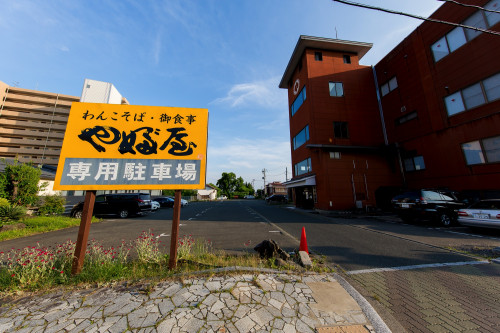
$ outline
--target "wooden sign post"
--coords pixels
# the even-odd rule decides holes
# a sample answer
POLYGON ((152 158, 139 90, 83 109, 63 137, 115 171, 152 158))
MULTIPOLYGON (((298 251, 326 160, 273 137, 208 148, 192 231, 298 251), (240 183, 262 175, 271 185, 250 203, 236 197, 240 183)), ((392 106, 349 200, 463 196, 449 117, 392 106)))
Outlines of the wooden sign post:
POLYGON ((87 243, 91 222, 95 200, 96 195, 96 191, 87 191, 84 203, 80 225, 76 244, 74 258, 73 256, 72 273, 74 275, 79 274, 81 271, 83 266, 87 243))
POLYGON ((175 195, 173 213, 172 225, 171 236, 170 250, 169 265, 169 269, 175 269, 177 265, 177 259, 178 239, 178 235, 180 222, 181 200, 181 190, 175 190, 175 195))

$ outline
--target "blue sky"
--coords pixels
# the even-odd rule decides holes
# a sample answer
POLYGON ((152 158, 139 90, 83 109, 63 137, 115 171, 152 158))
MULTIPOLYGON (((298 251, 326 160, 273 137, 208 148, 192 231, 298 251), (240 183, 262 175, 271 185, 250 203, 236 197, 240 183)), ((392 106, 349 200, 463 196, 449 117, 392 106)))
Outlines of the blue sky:
MULTIPOLYGON (((238 0, 103 0, 13 0, 0 0, 0 31, 2 50, 0 54, 0 81, 24 88, 80 96, 85 78, 111 82, 131 104, 144 105, 208 108, 210 113, 208 148, 207 181, 215 183, 223 172, 233 172, 248 182, 254 182, 256 188, 262 188, 262 169, 266 168, 266 181, 284 181, 286 168, 291 178, 290 140, 288 126, 288 106, 286 90, 277 88, 299 36, 307 35, 373 43, 373 48, 362 60, 363 65, 374 65, 421 22, 413 19, 346 5, 328 0, 305 1, 291 0, 256 1, 238 0)), ((403 1, 399 0, 358 0, 367 4, 428 16, 444 2, 436 0, 403 1)))

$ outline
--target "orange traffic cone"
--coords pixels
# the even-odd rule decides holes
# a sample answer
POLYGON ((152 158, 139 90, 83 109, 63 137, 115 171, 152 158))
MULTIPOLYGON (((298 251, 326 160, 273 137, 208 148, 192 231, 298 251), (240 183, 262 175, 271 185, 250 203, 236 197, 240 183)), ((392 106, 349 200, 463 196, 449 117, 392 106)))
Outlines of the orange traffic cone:
POLYGON ((302 229, 301 239, 300 242, 299 251, 304 251, 309 254, 308 249, 306 237, 305 228, 304 226, 302 229))

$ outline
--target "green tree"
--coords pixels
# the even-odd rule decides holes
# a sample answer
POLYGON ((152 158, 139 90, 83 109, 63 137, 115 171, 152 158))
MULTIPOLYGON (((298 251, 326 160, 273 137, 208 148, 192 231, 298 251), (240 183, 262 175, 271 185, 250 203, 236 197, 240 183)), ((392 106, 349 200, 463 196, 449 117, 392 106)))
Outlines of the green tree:
POLYGON ((0 198, 9 199, 9 196, 7 190, 7 180, 6 173, 4 172, 2 173, 0 173, 0 198))
POLYGON ((217 187, 221 189, 222 193, 228 197, 228 198, 232 196, 233 193, 236 189, 236 176, 233 172, 227 173, 223 172, 220 179, 217 182, 217 187))
POLYGON ((252 184, 250 183, 245 183, 245 185, 247 189, 249 195, 255 195, 255 190, 252 184))
POLYGON ((238 177, 232 172, 228 173, 222 173, 222 177, 217 181, 217 187, 220 188, 221 192, 228 197, 235 197, 233 196, 243 197, 247 195, 253 195, 255 192, 252 185, 249 183, 245 183, 242 177, 238 177))
POLYGON ((40 189, 39 183, 41 174, 41 170, 32 166, 31 164, 26 164, 20 163, 16 160, 13 164, 7 164, 5 168, 3 184, 1 180, 0 183, 5 188, 0 190, 0 194, 5 195, 13 204, 26 206, 35 205, 38 201, 38 193, 40 189))

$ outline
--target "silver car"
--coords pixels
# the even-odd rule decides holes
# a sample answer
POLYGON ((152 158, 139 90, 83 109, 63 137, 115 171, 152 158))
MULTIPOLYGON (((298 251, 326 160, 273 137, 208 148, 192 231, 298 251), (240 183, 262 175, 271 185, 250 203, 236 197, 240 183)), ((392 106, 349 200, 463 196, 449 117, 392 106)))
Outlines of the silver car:
POLYGON ((490 199, 488 200, 482 200, 475 203, 471 205, 467 208, 460 209, 458 212, 458 223, 465 226, 475 227, 494 228, 500 228, 500 199, 490 199))

